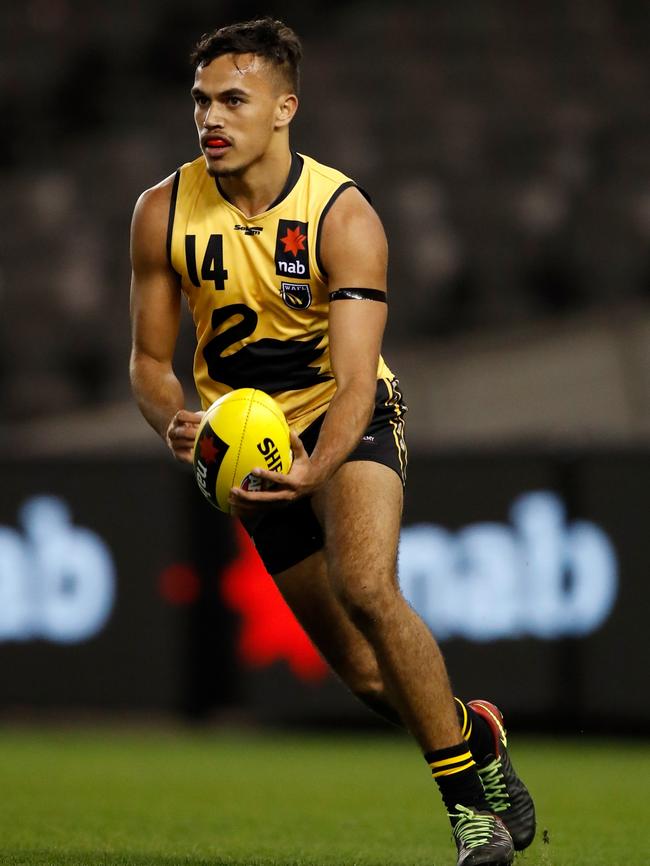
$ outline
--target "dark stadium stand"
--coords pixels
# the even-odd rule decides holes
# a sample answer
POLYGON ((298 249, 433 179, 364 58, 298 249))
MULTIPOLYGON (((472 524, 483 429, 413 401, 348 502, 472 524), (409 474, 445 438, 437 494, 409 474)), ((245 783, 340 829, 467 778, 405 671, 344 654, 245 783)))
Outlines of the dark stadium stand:
MULTIPOLYGON (((600 0, 524 4, 505 1, 481 4, 459 0, 416 4, 311 4, 308 11, 280 1, 273 7, 303 34, 306 50, 303 103, 293 139, 297 147, 348 172, 370 191, 391 239, 391 282, 395 295, 389 341, 398 348, 409 343, 503 329, 649 301, 650 295, 650 69, 647 60, 650 26, 647 2, 600 0)), ((219 22, 206 18, 203 3, 73 4, 62 0, 1 6, 0 40, 3 62, 0 97, 5 133, 0 139, 0 216, 2 223, 0 282, 0 393, 5 419, 16 420, 127 398, 128 306, 128 226, 133 203, 142 189, 165 176, 196 152, 188 92, 192 73, 185 59, 194 38, 219 22)), ((219 21, 237 18, 236 4, 221 4, 219 21)), ((185 325, 181 346, 190 355, 191 328, 185 325)), ((246 12, 264 11, 261 4, 247 4, 246 12)))

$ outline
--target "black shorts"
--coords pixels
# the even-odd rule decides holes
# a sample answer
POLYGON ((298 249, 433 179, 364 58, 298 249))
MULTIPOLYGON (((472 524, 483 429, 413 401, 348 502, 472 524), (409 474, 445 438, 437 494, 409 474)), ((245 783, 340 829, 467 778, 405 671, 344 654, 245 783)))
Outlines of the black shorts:
MULTIPOLYGON (((324 537, 321 527, 312 509, 310 498, 303 498, 285 507, 266 512, 251 526, 249 521, 241 521, 251 536, 268 572, 274 574, 281 573, 324 547, 324 537)), ((407 453, 404 438, 404 419, 407 409, 402 397, 397 379, 383 380, 377 382, 375 409, 369 425, 358 445, 347 458, 346 462, 365 460, 384 464, 396 472, 404 485, 406 478, 407 453)), ((306 451, 311 454, 316 444, 325 415, 323 412, 301 435, 306 451)))

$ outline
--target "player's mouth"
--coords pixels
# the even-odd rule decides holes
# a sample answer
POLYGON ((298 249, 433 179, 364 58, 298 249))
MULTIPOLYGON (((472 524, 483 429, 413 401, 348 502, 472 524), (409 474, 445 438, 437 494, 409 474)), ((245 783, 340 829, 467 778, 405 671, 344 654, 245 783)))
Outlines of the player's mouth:
POLYGON ((205 153, 211 157, 216 157, 220 156, 228 150, 232 145, 229 139, 221 135, 212 135, 203 137, 202 141, 205 153))

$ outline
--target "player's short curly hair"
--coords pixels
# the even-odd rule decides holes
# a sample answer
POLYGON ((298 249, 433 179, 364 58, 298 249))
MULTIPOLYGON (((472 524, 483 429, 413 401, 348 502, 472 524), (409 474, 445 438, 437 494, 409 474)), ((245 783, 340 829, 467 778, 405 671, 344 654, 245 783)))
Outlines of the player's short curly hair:
POLYGON ((251 53, 262 57, 278 69, 296 94, 299 90, 300 80, 300 62, 302 58, 302 48, 300 40, 296 33, 281 21, 268 17, 232 24, 203 35, 190 55, 190 59, 195 69, 207 65, 216 58, 226 54, 244 54, 251 53))

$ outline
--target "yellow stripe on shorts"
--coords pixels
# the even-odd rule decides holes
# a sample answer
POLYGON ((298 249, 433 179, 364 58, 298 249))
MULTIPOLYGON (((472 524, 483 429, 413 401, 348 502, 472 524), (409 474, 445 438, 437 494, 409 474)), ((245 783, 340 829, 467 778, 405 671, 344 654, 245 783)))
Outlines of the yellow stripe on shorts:
POLYGON ((389 395, 385 405, 393 410, 396 416, 395 418, 389 420, 393 433, 393 437, 396 445, 402 478, 405 480, 406 476, 407 458, 407 451, 404 434, 404 411, 401 404, 402 400, 402 395, 398 388, 394 386, 395 380, 384 379, 389 395))

